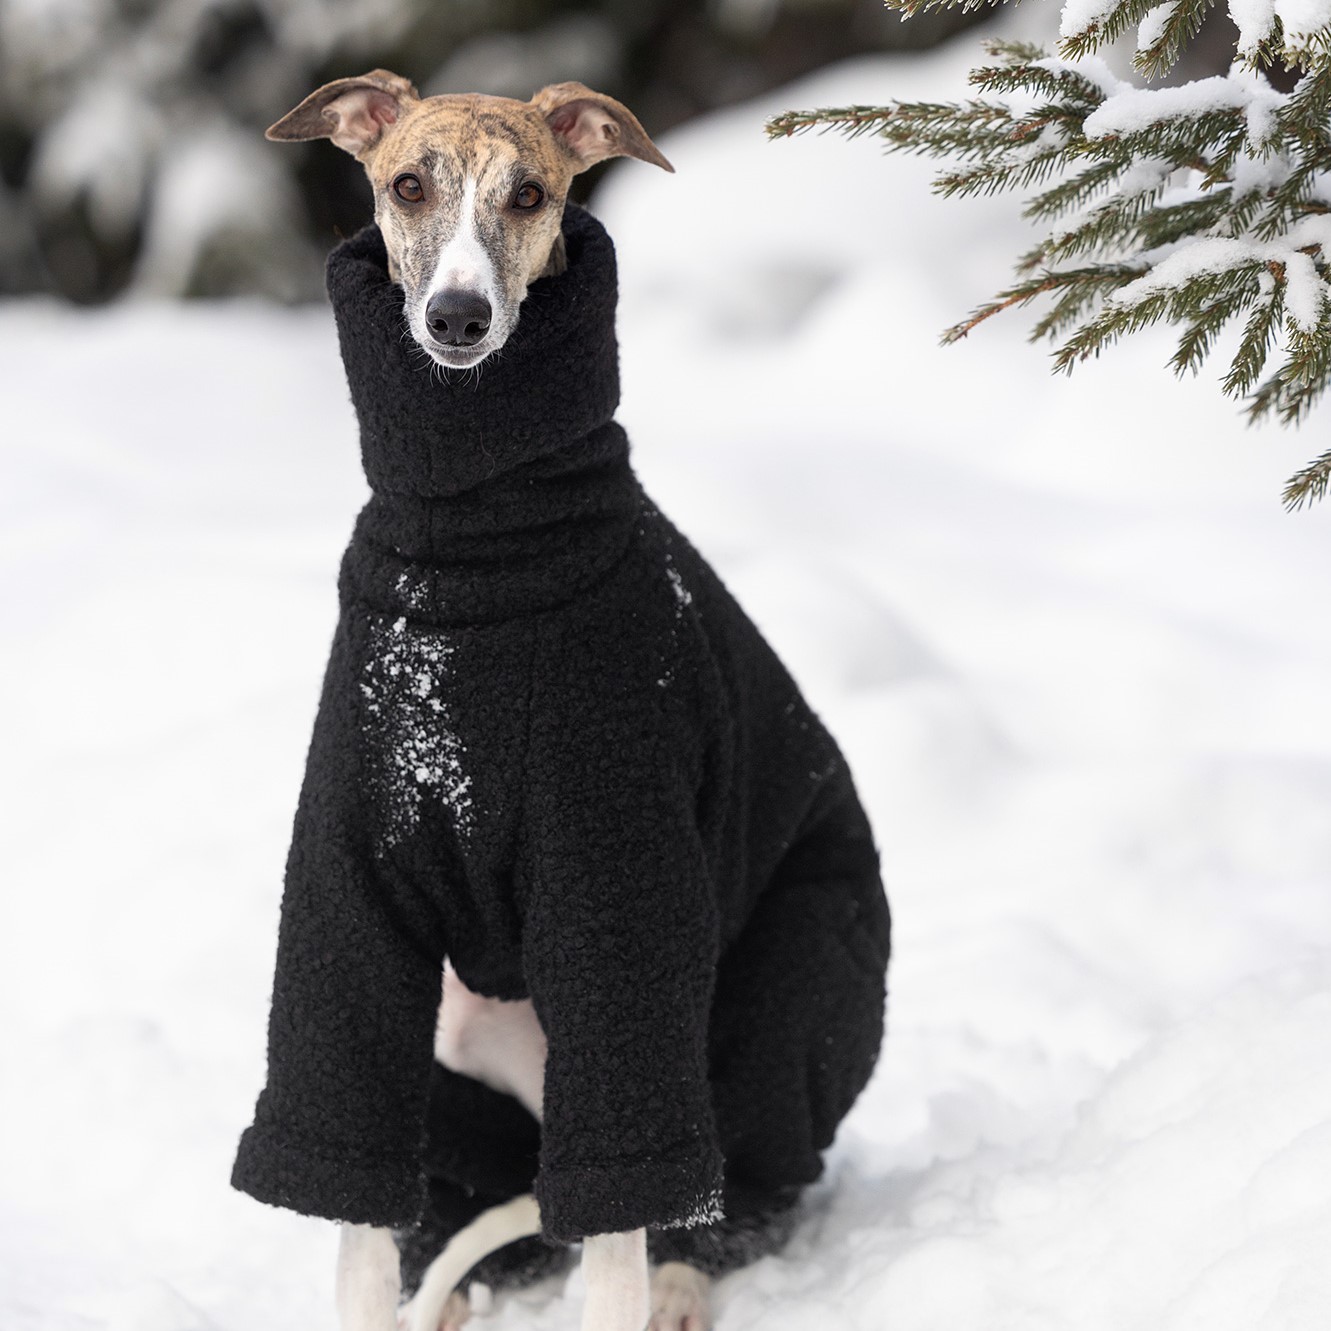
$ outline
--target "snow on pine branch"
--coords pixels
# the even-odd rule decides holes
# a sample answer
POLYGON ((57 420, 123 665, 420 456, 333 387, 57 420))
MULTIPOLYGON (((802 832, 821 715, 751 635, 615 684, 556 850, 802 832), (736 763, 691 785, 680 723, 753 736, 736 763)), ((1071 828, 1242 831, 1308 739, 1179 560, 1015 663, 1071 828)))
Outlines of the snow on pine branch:
MULTIPOLYGON (((1247 398, 1249 415, 1299 422, 1331 382, 1331 0, 1234 0, 1230 7, 1243 35, 1229 74, 1168 87, 1143 86, 1118 77, 1096 51, 1135 27, 1139 46, 1134 64, 1148 79, 1172 67, 1217 0, 1065 0, 1057 55, 1020 43, 990 43, 990 62, 971 71, 972 99, 961 103, 909 103, 790 113, 768 123, 773 137, 824 127, 882 138, 888 150, 928 154, 944 162, 934 188, 945 196, 1011 191, 1025 196, 1024 212, 1041 238, 1016 263, 1016 282, 943 335, 952 342, 1002 310, 1049 301, 1031 336, 1055 341, 1054 366, 1065 371, 1131 333, 1161 321, 1178 326, 1175 372, 1199 371, 1227 325, 1238 325, 1237 349, 1221 386, 1226 393, 1247 398), (1280 60, 1300 72, 1293 92, 1277 92, 1261 69, 1280 60)), ((1331 485, 1331 462, 1321 458, 1291 481, 1285 500, 1294 507, 1331 485)), ((888 0, 903 9, 951 7, 955 0, 888 0)))
POLYGON ((1195 80, 1180 86, 1156 89, 1142 88, 1124 83, 1084 121, 1083 132, 1088 138, 1142 134, 1172 121, 1188 123, 1202 116, 1240 110, 1245 117, 1249 146, 1259 152, 1275 137, 1276 115, 1285 98, 1262 79, 1239 70, 1228 75, 1195 80))
POLYGON ((1109 304, 1129 308, 1163 292, 1186 293, 1189 285, 1204 277, 1262 269, 1283 285, 1283 303, 1294 329, 1312 337, 1325 318, 1331 288, 1320 274, 1312 253, 1331 250, 1331 215, 1306 218, 1282 244, 1224 237, 1197 238, 1175 247, 1165 256, 1154 256, 1148 272, 1113 292, 1109 304))
POLYGON ((1255 59, 1263 46, 1281 41, 1292 50, 1304 50, 1326 41, 1326 32, 1331 26, 1331 0, 1229 0, 1228 11, 1239 30, 1238 53, 1249 60, 1255 59))
MULTIPOLYGON (((1153 5, 1149 0, 1064 0, 1060 16, 1060 33, 1069 56, 1109 44, 1137 24, 1139 50, 1146 50, 1155 45, 1170 29, 1185 27, 1191 14, 1197 18, 1188 35, 1194 34, 1215 0, 1167 0, 1153 5)), ((1249 61, 1256 61, 1264 48, 1286 47, 1300 52, 1325 46, 1327 29, 1331 27, 1331 0, 1227 0, 1228 13, 1239 30, 1238 53, 1249 61)), ((1004 0, 885 0, 887 7, 898 11, 908 18, 921 13, 959 8, 967 12, 989 5, 996 6, 1004 0)))

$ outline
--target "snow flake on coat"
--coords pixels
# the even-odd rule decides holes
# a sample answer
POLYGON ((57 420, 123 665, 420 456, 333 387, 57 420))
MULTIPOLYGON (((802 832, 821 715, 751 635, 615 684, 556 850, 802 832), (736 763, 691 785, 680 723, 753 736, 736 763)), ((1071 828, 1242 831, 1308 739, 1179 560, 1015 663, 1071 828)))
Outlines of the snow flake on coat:
POLYGON ((445 634, 408 623, 404 615, 390 621, 381 615, 371 622, 369 651, 360 685, 365 717, 363 732, 369 761, 366 781, 380 819, 379 854, 399 844, 420 825, 422 806, 434 800, 451 812, 453 825, 464 839, 474 824, 470 777, 465 773, 463 743, 450 724, 446 683, 449 659, 455 649, 445 634))

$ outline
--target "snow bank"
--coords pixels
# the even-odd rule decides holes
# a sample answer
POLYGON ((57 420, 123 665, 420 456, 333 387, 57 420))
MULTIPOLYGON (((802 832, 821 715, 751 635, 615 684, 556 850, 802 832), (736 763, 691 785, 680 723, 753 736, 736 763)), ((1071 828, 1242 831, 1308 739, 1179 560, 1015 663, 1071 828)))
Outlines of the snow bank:
MULTIPOLYGON (((877 828, 897 923, 888 1047, 877 1078, 847 1123, 791 1249, 723 1282, 718 1331, 808 1327, 968 1331, 1305 1331, 1328 1324, 1331 1233, 1331 819, 1331 623, 1322 614, 1331 508, 1285 517, 1279 485, 1326 434, 1325 409, 1298 435, 1246 430, 1212 384, 1173 381, 1168 338, 1146 338, 1058 380, 1012 318, 942 351, 936 333, 1002 284, 1026 233, 1003 201, 946 202, 928 194, 932 166, 830 138, 767 144, 762 117, 783 107, 955 94, 974 55, 966 43, 931 59, 865 61, 666 137, 676 177, 629 163, 614 174, 600 205, 621 253, 624 420, 651 492, 709 554, 776 643, 847 748, 877 828)), ((0 928, 0 1063, 7 1071, 0 1162, 0 1325, 7 1331, 244 1331, 273 1326, 331 1327, 332 1230, 229 1193, 230 1156, 259 1086, 281 867, 335 608, 335 566, 363 491, 330 316, 241 305, 177 308, 140 304, 83 317, 37 304, 0 308, 8 413, 0 489, 6 742, 0 762, 8 885, 0 928)), ((579 1322, 577 1275, 497 1302, 480 1329, 571 1331, 579 1322)))

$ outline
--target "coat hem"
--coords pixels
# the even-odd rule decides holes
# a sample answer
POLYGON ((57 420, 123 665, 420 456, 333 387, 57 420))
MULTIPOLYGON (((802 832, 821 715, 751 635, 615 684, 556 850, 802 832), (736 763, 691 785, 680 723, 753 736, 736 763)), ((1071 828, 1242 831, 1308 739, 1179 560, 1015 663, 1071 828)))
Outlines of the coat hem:
POLYGON ((242 1136, 231 1178, 232 1186, 264 1203, 308 1215, 342 1222, 397 1228, 416 1223, 423 1211, 426 1183, 417 1159, 372 1159, 295 1146, 256 1125, 248 1128, 242 1136))
POLYGON ((645 1227, 655 1229, 685 1228, 712 1222, 722 1217, 722 1184, 720 1159, 708 1156, 680 1161, 643 1161, 618 1164, 574 1165, 541 1169, 535 1185, 545 1238, 556 1243, 577 1242, 591 1235, 628 1232, 645 1227))

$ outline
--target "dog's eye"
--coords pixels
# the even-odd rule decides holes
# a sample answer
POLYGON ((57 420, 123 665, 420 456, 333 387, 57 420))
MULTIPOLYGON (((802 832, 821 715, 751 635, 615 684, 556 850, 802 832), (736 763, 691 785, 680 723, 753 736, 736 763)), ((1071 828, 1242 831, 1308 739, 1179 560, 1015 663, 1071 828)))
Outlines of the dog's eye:
POLYGON ((418 203, 424 198, 424 191, 420 181, 414 174, 401 174, 392 183, 393 192, 403 201, 409 203, 418 203))
POLYGON ((518 190, 514 198, 514 205, 517 209, 530 210, 539 206, 545 200, 545 192, 538 184, 529 181, 523 184, 518 190))

